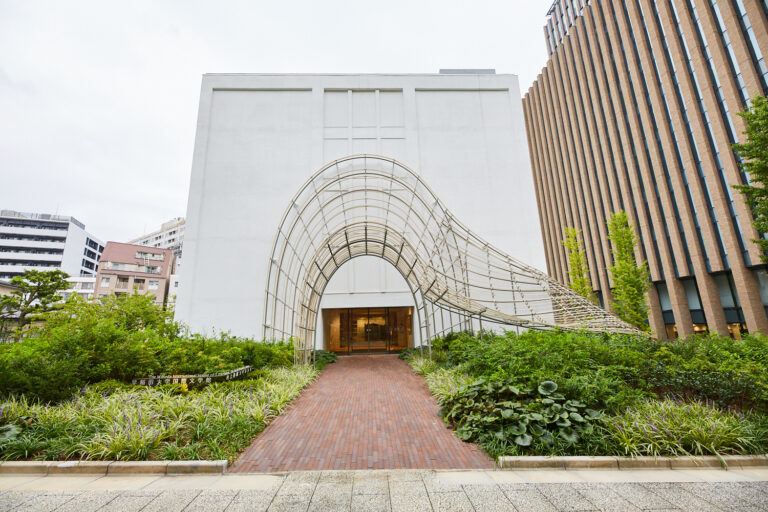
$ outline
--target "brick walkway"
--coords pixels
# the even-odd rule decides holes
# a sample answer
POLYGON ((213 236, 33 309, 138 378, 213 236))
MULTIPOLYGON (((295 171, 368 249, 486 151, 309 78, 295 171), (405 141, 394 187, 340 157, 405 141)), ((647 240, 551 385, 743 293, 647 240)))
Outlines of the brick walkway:
POLYGON ((289 409, 266 428, 233 466, 233 472, 263 472, 328 469, 412 469, 493 468, 493 462, 480 449, 455 437, 438 415, 439 408, 426 387, 423 378, 413 373, 405 362, 392 355, 356 356, 341 356, 337 363, 330 364, 320 376, 294 403, 289 409))

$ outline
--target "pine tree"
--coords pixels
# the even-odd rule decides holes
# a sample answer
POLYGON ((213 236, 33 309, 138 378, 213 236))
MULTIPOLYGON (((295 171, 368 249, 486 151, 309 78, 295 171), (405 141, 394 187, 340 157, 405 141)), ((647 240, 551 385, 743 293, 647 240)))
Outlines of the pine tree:
MULTIPOLYGON (((753 224, 758 233, 768 233, 768 100, 764 97, 755 97, 751 102, 751 107, 739 114, 746 122, 745 141, 732 147, 741 160, 740 165, 742 171, 748 175, 751 183, 746 185, 735 185, 734 187, 745 195, 746 201, 752 210, 754 219, 753 224)), ((768 263, 768 239, 757 239, 752 241, 757 243, 763 253, 762 260, 768 263)))
POLYGON ((581 239, 581 231, 573 227, 566 227, 565 232, 565 239, 561 242, 567 251, 568 261, 568 272, 570 283, 570 288, 580 295, 595 303, 597 302, 594 295, 585 253, 581 239))
POLYGON ((620 211, 612 215, 608 225, 614 263, 609 269, 614 282, 613 295, 614 301, 612 305, 614 311, 618 317, 644 331, 649 330, 648 317, 648 308, 646 294, 650 286, 647 262, 638 265, 635 258, 634 249, 638 240, 625 211, 620 211))

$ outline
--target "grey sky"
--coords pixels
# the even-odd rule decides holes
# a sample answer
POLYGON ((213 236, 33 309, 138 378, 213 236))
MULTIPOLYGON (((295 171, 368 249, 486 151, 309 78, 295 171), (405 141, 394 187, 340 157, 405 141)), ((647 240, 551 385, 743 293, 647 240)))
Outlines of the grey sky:
POLYGON ((161 222, 185 214, 201 74, 208 72, 437 72, 439 68, 496 68, 497 72, 518 74, 523 94, 547 60, 542 28, 551 0, 461 1, 390 0, 385 2, 332 0, 272 1, 74 1, 0 0, 0 208, 72 215, 85 223, 88 230, 105 240, 124 241, 159 227, 161 222))

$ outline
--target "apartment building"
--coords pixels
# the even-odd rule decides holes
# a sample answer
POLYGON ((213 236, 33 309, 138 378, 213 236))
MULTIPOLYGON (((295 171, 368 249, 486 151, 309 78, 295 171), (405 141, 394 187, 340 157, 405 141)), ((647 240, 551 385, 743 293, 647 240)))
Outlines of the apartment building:
POLYGON ((150 247, 166 249, 171 249, 174 253, 176 267, 180 267, 183 245, 184 235, 186 224, 185 218, 181 217, 177 217, 162 224, 160 229, 130 241, 128 243, 150 247))
POLYGON ((524 97, 523 106, 549 275, 567 284, 568 261, 562 242, 566 226, 581 229, 594 288, 602 303, 610 306, 612 282, 608 267, 613 264, 606 223, 614 211, 626 210, 640 238, 635 257, 648 262, 652 284, 649 294, 651 328, 660 336, 670 338, 710 330, 738 337, 745 332, 768 331, 768 277, 757 245, 750 241, 762 236, 753 229, 751 211, 731 185, 748 183, 750 178, 741 171, 731 145, 743 140, 744 122, 738 115, 754 96, 768 94, 768 3, 755 0, 557 0, 549 10, 544 33, 550 56, 546 66, 524 97))
POLYGON ((95 276, 98 269, 100 257, 104 248, 104 243, 85 230, 85 225, 73 217, 38 213, 28 213, 9 210, 0 210, 0 279, 8 280, 15 276, 23 274, 25 270, 32 269, 43 271, 59 269, 74 277, 95 276))
POLYGON ((66 300, 73 295, 77 295, 86 300, 94 299, 96 276, 86 276, 84 277, 71 277, 67 279, 69 286, 66 290, 59 292, 63 300, 66 300))
POLYGON ((95 284, 94 297, 105 297, 110 294, 123 295, 138 293, 151 295, 158 305, 165 304, 169 289, 170 278, 172 273, 174 256, 171 249, 150 248, 139 245, 114 242, 108 242, 104 250, 95 284))

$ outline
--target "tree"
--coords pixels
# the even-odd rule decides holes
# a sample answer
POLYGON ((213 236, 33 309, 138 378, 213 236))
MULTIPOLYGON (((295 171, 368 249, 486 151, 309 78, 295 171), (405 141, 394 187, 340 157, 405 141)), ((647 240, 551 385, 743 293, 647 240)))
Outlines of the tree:
POLYGON ((634 249, 638 240, 625 211, 620 211, 612 215, 608 225, 614 263, 609 269, 614 282, 613 295, 613 308, 618 317, 642 330, 648 330, 648 309, 646 294, 650 286, 647 262, 638 265, 635 258, 634 249))
MULTIPOLYGON (((758 96, 753 99, 749 108, 739 114, 746 122, 745 141, 740 144, 735 144, 733 148, 740 160, 739 164, 743 172, 749 176, 751 184, 733 186, 745 195, 746 202, 750 206, 754 218, 753 225, 759 234, 768 233, 768 99, 758 96)), ((763 253, 762 258, 763 262, 768 262, 768 239, 756 239, 752 241, 757 243, 763 253)))
POLYGON ((573 227, 566 227, 565 232, 565 240, 561 241, 567 251, 568 261, 568 273, 570 280, 570 288, 577 293, 594 303, 598 302, 594 294, 585 253, 581 239, 581 231, 573 227))
POLYGON ((6 323, 10 320, 16 324, 17 332, 21 332, 24 327, 43 313, 48 312, 55 309, 55 304, 63 299, 57 292, 68 288, 67 278, 68 274, 60 270, 48 271, 26 270, 23 275, 13 277, 9 283, 18 288, 8 295, 0 296, 0 320, 6 323))

